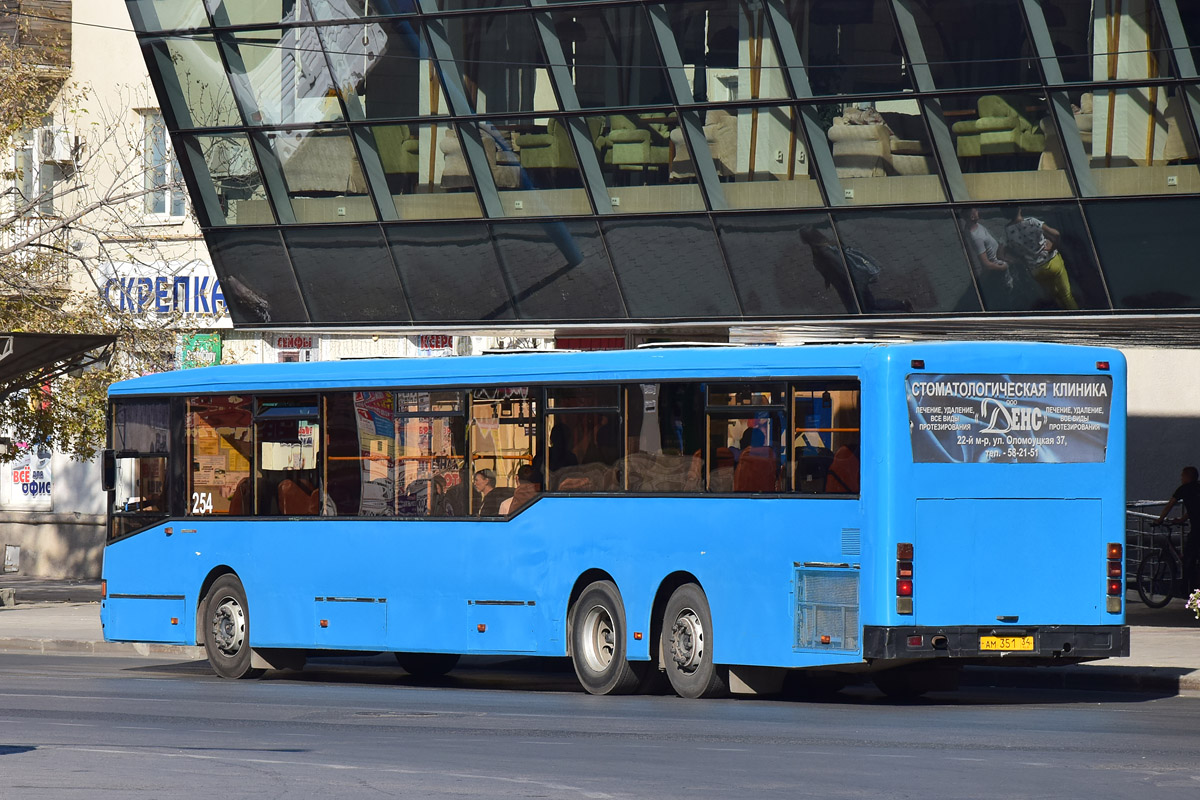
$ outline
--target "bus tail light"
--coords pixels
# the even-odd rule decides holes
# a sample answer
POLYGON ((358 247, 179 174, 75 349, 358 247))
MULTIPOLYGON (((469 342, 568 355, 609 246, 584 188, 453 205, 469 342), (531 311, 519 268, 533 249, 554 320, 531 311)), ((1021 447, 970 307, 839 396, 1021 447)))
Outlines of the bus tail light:
POLYGON ((1118 580, 1108 580, 1108 596, 1120 596, 1122 589, 1121 582, 1118 580))
POLYGON ((912 615, 913 611, 913 558, 914 548, 912 543, 908 542, 897 543, 896 552, 897 559, 896 564, 896 610, 898 614, 912 615))
POLYGON ((913 592, 913 583, 911 580, 902 579, 897 580, 896 591, 898 597, 911 597, 913 592))
POLYGON ((1122 596, 1124 592, 1123 565, 1123 547, 1121 543, 1109 542, 1106 548, 1106 588, 1107 598, 1106 609, 1108 613, 1121 614, 1122 596))
POLYGON ((1122 545, 1119 543, 1109 543, 1107 547, 1107 559, 1114 560, 1120 561, 1122 558, 1122 545))
POLYGON ((1096 366, 1097 370, 1103 371, 1107 371, 1110 369, 1110 365, 1108 361, 1097 361, 1096 366))
POLYGON ((101 601, 106 600, 107 596, 107 580, 105 579, 101 581, 100 593, 101 601))

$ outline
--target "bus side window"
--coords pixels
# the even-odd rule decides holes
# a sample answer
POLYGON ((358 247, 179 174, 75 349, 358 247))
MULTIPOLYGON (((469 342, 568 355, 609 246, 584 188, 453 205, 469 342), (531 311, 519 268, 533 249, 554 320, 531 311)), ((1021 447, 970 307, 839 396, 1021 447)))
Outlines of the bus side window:
POLYGON ((856 495, 860 493, 860 425, 861 416, 860 387, 857 381, 841 380, 797 383, 792 386, 792 411, 793 453, 791 473, 793 491, 806 494, 856 495))
POLYGON ((219 515, 252 515, 254 511, 250 468, 251 450, 252 398, 244 395, 190 397, 186 404, 185 429, 189 467, 185 514, 190 516, 219 515))
POLYGON ((626 438, 626 454, 624 476, 625 490, 638 493, 678 493, 703 491, 704 404, 703 385, 698 383, 672 383, 633 384, 625 386, 626 438))
POLYGON ((556 387, 548 388, 546 413, 547 443, 545 456, 547 487, 552 491, 572 493, 587 492, 609 492, 618 489, 622 445, 620 429, 620 387, 613 385, 592 385, 588 386, 556 387))
POLYGON ((537 444, 540 439, 539 398, 541 391, 528 387, 486 387, 471 390, 468 442, 470 454, 467 493, 467 516, 499 516, 502 502, 515 494, 517 472, 521 466, 533 463, 539 451, 537 444))

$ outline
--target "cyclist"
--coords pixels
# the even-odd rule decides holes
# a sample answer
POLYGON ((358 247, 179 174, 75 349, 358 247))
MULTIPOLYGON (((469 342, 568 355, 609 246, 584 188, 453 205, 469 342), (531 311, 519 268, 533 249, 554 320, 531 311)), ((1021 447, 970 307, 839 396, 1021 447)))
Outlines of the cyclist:
MULTIPOLYGON (((1177 503, 1183 503, 1183 514, 1178 521, 1200 520, 1200 471, 1194 466, 1185 466, 1181 473, 1181 484, 1174 492, 1171 499, 1162 512, 1156 522, 1162 524, 1177 503)), ((1187 535, 1184 542, 1182 556, 1185 583, 1190 591, 1200 587, 1200 535, 1187 535)))

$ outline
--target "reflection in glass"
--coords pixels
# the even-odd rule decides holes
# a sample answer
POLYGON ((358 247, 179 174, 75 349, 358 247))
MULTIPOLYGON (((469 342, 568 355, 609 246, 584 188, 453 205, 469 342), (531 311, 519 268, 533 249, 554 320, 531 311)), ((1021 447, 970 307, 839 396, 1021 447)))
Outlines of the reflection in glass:
POLYGON ((188 398, 185 430, 190 466, 186 492, 188 499, 187 514, 254 515, 254 494, 251 488, 250 460, 253 447, 251 430, 253 399, 244 395, 221 395, 188 398))
POLYGON ((303 288, 311 316, 325 323, 362 323, 405 322, 408 318, 404 295, 394 266, 378 226, 354 227, 339 229, 294 227, 284 230, 284 238, 300 284, 303 288), (355 252, 353 268, 346 268, 344 253, 355 252))
POLYGON ((278 230, 245 230, 233 228, 214 228, 207 231, 205 237, 210 254, 218 266, 221 286, 230 315, 235 324, 283 323, 307 323, 309 319, 278 230))
POLYGON ((476 113, 492 113, 557 110, 558 105, 532 18, 526 15, 510 14, 485 14, 445 18, 443 25, 456 65, 463 79, 463 85, 470 109, 476 113))
POLYGON ((507 216, 572 216, 592 213, 592 207, 582 181, 566 121, 552 118, 544 121, 521 119, 510 120, 496 119, 475 123, 491 168, 493 179, 500 196, 503 214, 507 216))
POLYGON ((1021 0, 928 0, 911 6, 935 86, 942 89, 1040 84, 1040 80, 1031 44, 1027 41, 1021 0))
POLYGON ((521 319, 547 321, 577 319, 616 318, 626 316, 616 280, 595 222, 549 220, 538 224, 531 223, 495 225, 493 231, 502 266, 514 290, 514 297, 521 319))
POLYGON ((513 496, 517 481, 517 472, 522 466, 534 464, 537 452, 538 408, 537 391, 526 387, 491 387, 471 390, 469 448, 472 489, 469 507, 471 516, 500 516, 503 501, 513 496))
POLYGON ((466 481, 466 416, 459 412, 451 415, 425 416, 396 413, 396 454, 397 513, 404 516, 428 516, 443 517, 466 516, 468 512, 468 487, 466 481))
POLYGON ((416 13, 416 0, 308 0, 314 18, 318 20, 331 20, 354 19, 362 17, 407 14, 416 13))
POLYGON ((779 317, 808 314, 821 315, 857 314, 859 310, 857 299, 827 214, 819 213, 803 215, 766 215, 719 217, 717 223, 721 240, 745 316, 779 317))
POLYGON ((704 206, 694 167, 675 113, 665 111, 586 117, 585 121, 614 209, 622 213, 702 210, 704 206))
POLYGON ((1200 192, 1200 169, 1197 165, 1198 150, 1186 99, 1176 87, 1128 87, 1084 95, 1093 110, 1090 135, 1085 140, 1097 186, 1103 195, 1132 195, 1171 192, 1200 192))
POLYGON ((786 0, 785 6, 801 53, 804 57, 812 90, 816 95, 837 95, 851 93, 886 93, 912 90, 911 78, 903 63, 902 52, 896 33, 889 0, 786 0))
MULTIPOLYGON (((1041 0, 1042 9, 1064 79, 1069 82, 1082 82, 1174 76, 1174 72, 1166 38, 1153 3, 1146 0, 1135 0, 1116 7, 1111 3, 1099 5, 1092 0, 1041 0)), ((1182 17, 1186 15, 1185 8, 1196 5, 1188 0, 1176 0, 1182 17)))
POLYGON ((368 22, 356 25, 335 25, 318 29, 336 81, 346 105, 348 115, 352 120, 441 115, 448 110, 437 79, 437 73, 418 24, 412 20, 368 22))
MULTIPOLYGON (((209 224, 221 225, 272 224, 275 220, 263 186, 263 182, 252 152, 249 139, 242 133, 187 136, 194 141, 206 164, 223 218, 209 220, 209 224)), ((209 188, 201 185, 201 192, 208 192, 209 188)))
POLYGON ((788 97, 787 87, 766 20, 766 6, 760 3, 746 3, 739 0, 689 0, 665 5, 683 62, 687 82, 692 88, 691 97, 679 98, 683 102, 716 102, 788 97))
POLYGON ((447 125, 418 124, 375 125, 370 130, 391 193, 400 219, 434 219, 477 218, 482 216, 474 183, 454 127, 447 125))
POLYGON ((602 223, 612 261, 624 293, 630 317, 646 319, 672 319, 713 316, 737 316, 737 302, 709 220, 705 218, 678 218, 671 220, 625 220, 602 223))
POLYGON ((307 0, 204 0, 217 26, 233 26, 287 22, 309 19, 307 0))
POLYGON ((335 392, 326 394, 327 474, 327 490, 331 502, 341 516, 393 516, 396 512, 395 439, 395 412, 392 392, 335 392))
POLYGON ((736 414, 710 412, 708 416, 707 484, 709 492, 770 493, 780 491, 786 459, 784 414, 782 409, 768 410, 764 408, 751 415, 741 408, 736 414))
POLYGON ((388 226, 387 232, 388 241, 408 295, 415 320, 450 321, 514 319, 511 301, 486 227, 480 224, 448 224, 413 226, 388 226))
POLYGON ((1058 131, 1045 98, 1031 95, 988 95, 979 96, 959 95, 943 99, 943 112, 951 127, 960 167, 971 198, 978 200, 1059 197, 1071 196, 1071 188, 1065 171, 1066 163, 1058 131))
POLYGON ((256 31, 236 34, 233 40, 237 56, 231 65, 234 80, 247 82, 255 103, 253 124, 290 124, 342 120, 342 112, 316 28, 256 31))
POLYGON ((602 9, 581 8, 551 12, 557 34, 564 50, 580 104, 586 108, 669 104, 671 99, 658 50, 643 8, 640 4, 602 9))
POLYGON ((1085 209, 1114 308, 1132 310, 1151 309, 1200 308, 1200 271, 1180 267, 1194 262, 1196 220, 1200 218, 1200 200, 1192 197, 1089 204, 1085 209))
POLYGON ((570 492, 614 491, 619 479, 617 467, 622 455, 621 441, 623 437, 619 407, 619 386, 604 386, 579 389, 550 389, 547 393, 547 446, 545 455, 547 486, 551 491, 570 492))
POLYGON ((856 382, 800 383, 793 388, 793 457, 790 488, 794 491, 807 494, 847 494, 856 495, 860 493, 860 387, 856 382))
POLYGON ((335 130, 272 132, 268 137, 280 162, 297 222, 348 222, 374 220, 376 215, 368 194, 366 182, 349 135, 335 130))
POLYGON ((140 32, 178 30, 209 27, 208 18, 200 0, 126 0, 132 18, 140 32))
POLYGON ((923 312, 967 312, 980 310, 980 304, 962 247, 955 220, 948 210, 897 210, 858 214, 835 214, 835 223, 852 280, 863 312, 869 314, 923 312))
POLYGON ((625 472, 626 490, 631 492, 664 493, 703 492, 703 453, 706 420, 702 385, 689 383, 651 383, 626 385, 627 456, 625 472))
POLYGON ((239 126, 242 122, 232 90, 216 44, 210 39, 177 37, 151 41, 150 46, 156 57, 157 66, 167 75, 168 101, 181 128, 239 126), (172 84, 177 84, 179 96, 172 84))
POLYGON ((255 462, 255 494, 258 513, 263 515, 302 516, 333 515, 337 512, 325 501, 327 494, 322 491, 325 455, 321 427, 320 398, 316 395, 272 397, 270 401, 260 400, 254 427, 254 441, 257 446, 257 458, 255 462))
POLYGON ((932 152, 931 139, 917 99, 898 99, 856 104, 838 104, 822 107, 822 117, 834 113, 827 131, 834 163, 849 203, 865 205, 941 202, 945 198, 932 152))

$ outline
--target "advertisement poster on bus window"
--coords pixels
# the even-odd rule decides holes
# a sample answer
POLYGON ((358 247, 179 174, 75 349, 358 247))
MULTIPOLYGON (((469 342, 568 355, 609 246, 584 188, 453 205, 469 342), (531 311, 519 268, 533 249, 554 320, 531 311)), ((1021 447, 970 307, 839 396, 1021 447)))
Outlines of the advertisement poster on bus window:
POLYGON ((906 389, 913 459, 918 463, 1100 463, 1106 459, 1113 380, 1110 376, 959 374, 941 375, 908 375, 906 389))

